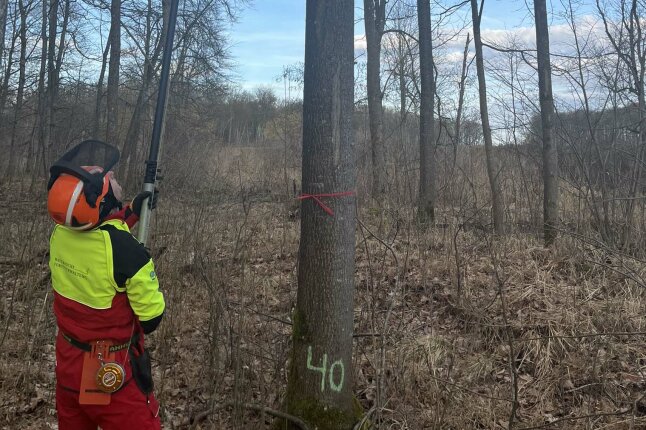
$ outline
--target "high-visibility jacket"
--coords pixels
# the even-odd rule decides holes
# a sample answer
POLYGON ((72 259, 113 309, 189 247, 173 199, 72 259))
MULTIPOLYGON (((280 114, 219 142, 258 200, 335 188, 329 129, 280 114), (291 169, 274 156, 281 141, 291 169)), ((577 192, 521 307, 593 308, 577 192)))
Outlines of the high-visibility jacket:
MULTIPOLYGON (((159 287, 154 265, 146 249, 131 234, 126 223, 121 220, 110 220, 89 231, 75 231, 60 225, 55 227, 50 239, 50 264, 54 301, 54 311, 59 329, 68 336, 82 342, 102 339, 126 342, 136 333, 152 331, 160 321, 165 308, 164 299, 159 287)), ((61 385, 74 389, 78 389, 82 352, 69 345, 59 348, 61 341, 60 335, 57 344, 57 379, 61 385)))

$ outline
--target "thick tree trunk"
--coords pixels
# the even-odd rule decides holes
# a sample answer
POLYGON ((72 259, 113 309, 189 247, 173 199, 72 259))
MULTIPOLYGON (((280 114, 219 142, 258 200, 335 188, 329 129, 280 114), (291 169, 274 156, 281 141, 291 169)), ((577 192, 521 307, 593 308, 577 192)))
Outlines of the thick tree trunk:
POLYGON ((118 147, 119 146, 118 137, 118 95, 120 59, 121 49, 120 51, 121 28, 120 24, 121 10, 121 0, 112 0, 111 5, 110 51, 107 91, 107 142, 118 147))
POLYGON ((495 234, 500 235, 504 232, 502 200, 502 195, 499 183, 498 175, 499 171, 496 161, 493 156, 493 150, 492 137, 488 114, 488 109, 486 91, 486 84, 480 27, 481 12, 478 8, 478 0, 471 0, 471 4, 474 36, 474 42, 476 53, 476 64, 479 87, 479 102, 485 149, 487 170, 492 197, 492 207, 494 230, 495 234))
POLYGON ((548 247, 553 244, 557 236, 558 214, 558 157, 556 143, 552 138, 552 132, 554 108, 553 104, 551 74, 549 39, 546 4, 546 0, 534 0, 536 31, 537 54, 539 81, 539 95, 541 111, 541 117, 543 148, 543 173, 544 189, 543 210, 544 232, 544 244, 548 247))
POLYGON ((385 150, 383 138, 383 115, 382 96, 380 76, 381 42, 385 24, 385 0, 364 0, 364 15, 367 50, 367 88, 372 157, 372 190, 373 196, 381 205, 385 196, 387 183, 387 176, 385 150))
POLYGON ((435 179, 436 169, 435 146, 434 100, 435 98, 433 68, 432 38, 430 14, 430 0, 417 0, 419 38, 421 91, 420 100, 420 131, 419 135, 420 155, 420 173, 418 215, 421 222, 433 221, 435 216, 436 184, 435 179))
MULTIPOLYGON (((335 212, 329 216, 313 198, 303 200, 299 260, 297 305, 293 317, 293 348, 290 366, 286 404, 288 412, 301 418, 318 430, 338 430, 351 429, 356 419, 355 402, 352 391, 352 347, 355 255, 355 223, 356 197, 352 195, 325 199, 325 203, 335 212)), ((341 0, 331 2, 308 0, 306 11, 306 37, 303 112, 303 142, 302 185, 304 193, 313 194, 353 191, 356 183, 356 160, 352 126, 353 106, 353 0, 341 0)))

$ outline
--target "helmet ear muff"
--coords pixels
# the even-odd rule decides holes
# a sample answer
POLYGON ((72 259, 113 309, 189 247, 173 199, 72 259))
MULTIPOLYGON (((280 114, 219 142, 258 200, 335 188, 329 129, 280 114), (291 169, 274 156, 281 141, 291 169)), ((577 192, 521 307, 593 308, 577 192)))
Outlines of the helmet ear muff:
POLYGON ((122 202, 116 198, 114 191, 110 183, 107 194, 105 195, 100 203, 99 212, 99 219, 102 220, 106 218, 114 209, 120 210, 122 207, 122 202))

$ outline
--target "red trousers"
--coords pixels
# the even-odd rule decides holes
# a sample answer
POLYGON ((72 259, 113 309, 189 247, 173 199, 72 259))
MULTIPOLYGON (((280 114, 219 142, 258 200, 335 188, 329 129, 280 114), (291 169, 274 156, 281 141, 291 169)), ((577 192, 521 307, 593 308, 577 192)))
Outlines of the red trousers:
MULTIPOLYGON (((140 390, 132 376, 132 367, 128 358, 128 350, 124 349, 116 352, 115 361, 123 364, 126 372, 126 383, 121 389, 112 395, 109 405, 79 405, 79 386, 83 364, 83 351, 71 345, 59 334, 56 339, 56 410, 58 414, 58 430, 97 430, 98 425, 103 430, 161 430, 161 424, 159 418, 159 404, 152 393, 147 396, 140 390)), ((143 346, 143 334, 139 340, 143 346)))
POLYGON ((159 415, 159 404, 152 393, 147 396, 142 393, 132 378, 123 388, 113 394, 109 405, 78 405, 79 393, 57 385, 56 394, 56 401, 59 430, 97 430, 98 425, 103 430, 161 430, 159 415))

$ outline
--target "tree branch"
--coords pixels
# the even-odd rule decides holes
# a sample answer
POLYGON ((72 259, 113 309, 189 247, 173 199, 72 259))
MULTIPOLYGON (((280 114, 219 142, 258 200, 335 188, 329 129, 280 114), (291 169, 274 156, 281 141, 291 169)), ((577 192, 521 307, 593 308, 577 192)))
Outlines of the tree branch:
POLYGON ((310 430, 306 423, 299 418, 289 414, 273 409, 260 405, 245 403, 239 403, 231 401, 211 408, 198 414, 187 423, 184 423, 185 425, 190 424, 192 429, 197 428, 197 424, 212 414, 224 409, 231 407, 239 407, 246 409, 264 413, 290 421, 302 430, 310 430))

